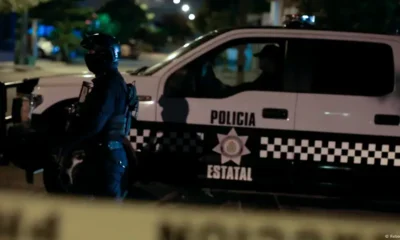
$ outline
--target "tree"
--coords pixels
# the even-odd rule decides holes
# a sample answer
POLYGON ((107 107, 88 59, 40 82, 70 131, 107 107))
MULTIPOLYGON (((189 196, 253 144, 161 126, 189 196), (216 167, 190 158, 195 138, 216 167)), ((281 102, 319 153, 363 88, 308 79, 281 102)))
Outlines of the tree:
POLYGON ((299 6, 302 12, 313 14, 317 13, 317 25, 334 30, 349 31, 358 31, 380 33, 387 32, 395 15, 398 4, 398 0, 353 0, 349 1, 345 0, 300 0, 299 6))
POLYGON ((161 22, 161 26, 169 36, 173 38, 175 40, 181 41, 185 39, 185 38, 193 35, 193 31, 191 27, 188 24, 188 20, 186 16, 180 13, 175 13, 171 14, 165 14, 162 18, 161 22))
POLYGON ((246 17, 248 13, 257 13, 268 12, 270 8, 270 3, 265 0, 227 0, 223 1, 213 0, 204 0, 202 6, 198 12, 194 21, 194 25, 196 30, 202 33, 208 32, 215 29, 221 28, 232 27, 246 24, 246 17))
POLYGON ((134 0, 111 0, 102 7, 97 11, 98 14, 107 13, 112 20, 117 24, 120 31, 115 35, 121 43, 127 43, 135 34, 141 27, 142 25, 147 23, 148 21, 146 16, 146 12, 137 5, 134 0))
POLYGON ((60 46, 64 61, 70 61, 70 50, 74 50, 79 47, 80 39, 79 35, 74 31, 79 30, 83 30, 86 26, 85 21, 90 17, 94 9, 81 7, 80 4, 81 0, 53 0, 53 1, 40 4, 32 10, 32 16, 41 19, 44 24, 53 25, 55 28, 50 37, 54 44, 60 46))
POLYGON ((20 64, 26 64, 28 46, 27 41, 27 34, 29 22, 29 9, 38 5, 45 2, 47 2, 50 0, 0 0, 0 12, 4 12, 8 13, 11 12, 16 13, 22 15, 22 23, 19 30, 21 39, 19 42, 17 49, 20 54, 19 58, 17 62, 20 64))
POLYGON ((0 12, 13 12, 20 13, 24 11, 25 9, 29 9, 38 5, 43 2, 47 2, 50 0, 1 0, 0 3, 0 12))
POLYGON ((195 20, 194 19, 193 24, 196 30, 202 33, 206 33, 215 29, 222 28, 230 27, 236 25, 236 20, 237 16, 236 11, 233 11, 235 4, 235 0, 218 1, 212 0, 204 0, 202 5, 198 12, 197 12, 195 20))
MULTIPOLYGON (((265 0, 227 0, 223 1, 219 0, 204 0, 202 7, 198 12, 194 24, 197 31, 204 33, 215 29, 246 25, 247 23, 247 13, 259 13, 269 11, 271 5, 265 0)), ((238 82, 244 82, 244 71, 245 57, 244 53, 245 49, 244 45, 238 47, 238 59, 237 63, 238 67, 238 82)))
POLYGON ((113 21, 107 13, 103 13, 99 14, 93 14, 93 19, 85 21, 87 22, 87 27, 85 30, 88 32, 99 32, 107 34, 114 36, 118 33, 119 33, 119 24, 114 21, 113 21))

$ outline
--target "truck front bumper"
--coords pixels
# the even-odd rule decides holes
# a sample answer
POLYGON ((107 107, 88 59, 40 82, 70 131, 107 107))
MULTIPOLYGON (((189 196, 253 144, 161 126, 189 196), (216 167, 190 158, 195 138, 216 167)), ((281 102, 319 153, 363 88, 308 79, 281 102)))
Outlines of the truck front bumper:
POLYGON ((36 173, 41 171, 44 165, 45 161, 49 156, 48 148, 46 142, 49 142, 44 138, 45 134, 39 132, 29 127, 19 124, 13 126, 9 127, 6 142, 5 150, 3 156, 5 161, 10 162, 14 165, 26 171, 26 179, 28 183, 33 183, 33 175, 36 173))

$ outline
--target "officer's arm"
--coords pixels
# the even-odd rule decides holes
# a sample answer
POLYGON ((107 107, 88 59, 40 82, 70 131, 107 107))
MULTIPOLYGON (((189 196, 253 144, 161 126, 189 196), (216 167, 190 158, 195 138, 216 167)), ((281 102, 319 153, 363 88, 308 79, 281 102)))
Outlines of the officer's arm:
POLYGON ((105 84, 101 83, 102 85, 94 87, 89 97, 85 102, 83 107, 83 111, 81 115, 84 124, 87 134, 93 135, 99 133, 104 127, 106 123, 111 117, 114 111, 115 103, 115 96, 114 96, 111 84, 105 84))
POLYGON ((77 123, 78 126, 75 130, 75 137, 78 137, 77 141, 79 142, 92 137, 100 132, 104 127, 107 121, 109 120, 113 113, 115 104, 115 98, 111 84, 101 83, 101 85, 96 85, 88 95, 85 101, 82 105, 80 110, 80 116, 77 123))

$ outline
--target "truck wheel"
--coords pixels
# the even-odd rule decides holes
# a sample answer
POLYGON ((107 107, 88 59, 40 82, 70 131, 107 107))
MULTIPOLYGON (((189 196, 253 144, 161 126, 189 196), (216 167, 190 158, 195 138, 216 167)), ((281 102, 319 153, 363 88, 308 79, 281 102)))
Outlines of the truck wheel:
MULTIPOLYGON (((68 99, 63 101, 62 101, 55 104, 46 110, 43 114, 43 125, 46 125, 47 130, 46 131, 50 133, 47 137, 53 140, 54 148, 60 140, 59 138, 65 134, 65 126, 67 119, 66 112, 65 108, 78 101, 78 99, 68 99)), ((52 193, 60 194, 61 193, 66 193, 66 186, 62 185, 64 178, 61 174, 60 168, 58 164, 54 159, 50 150, 43 164, 43 181, 47 192, 52 193)))

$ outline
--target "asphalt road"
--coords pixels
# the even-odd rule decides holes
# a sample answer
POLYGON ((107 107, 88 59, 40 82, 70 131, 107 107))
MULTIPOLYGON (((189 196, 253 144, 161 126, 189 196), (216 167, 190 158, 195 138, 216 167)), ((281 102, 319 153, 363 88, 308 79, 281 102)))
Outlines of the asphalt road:
MULTIPOLYGON (((251 209, 260 204, 264 210, 266 205, 268 210, 275 210, 295 212, 313 212, 325 214, 332 214, 336 215, 341 214, 360 216, 369 216, 374 217, 383 216, 389 216, 400 217, 400 204, 392 202, 377 202, 357 201, 357 202, 345 200, 323 198, 323 197, 314 198, 303 196, 281 196, 277 197, 272 195, 260 195, 253 196, 252 205, 240 204, 233 202, 225 204, 220 208, 236 208, 240 206, 245 209, 251 209)), ((0 166, 0 190, 8 190, 19 191, 29 195, 38 196, 43 196, 47 195, 42 184, 42 174, 40 173, 35 175, 33 185, 25 183, 25 176, 23 171, 13 166, 0 166)), ((164 196, 170 192, 170 188, 161 184, 152 184, 145 186, 147 192, 149 192, 160 197, 164 196)))
POLYGON ((34 176, 34 184, 27 184, 25 180, 25 172, 22 170, 12 166, 0 166, 0 190, 10 190, 21 191, 25 193, 32 194, 37 194, 41 195, 46 194, 44 188, 42 181, 42 174, 40 173, 34 176))

